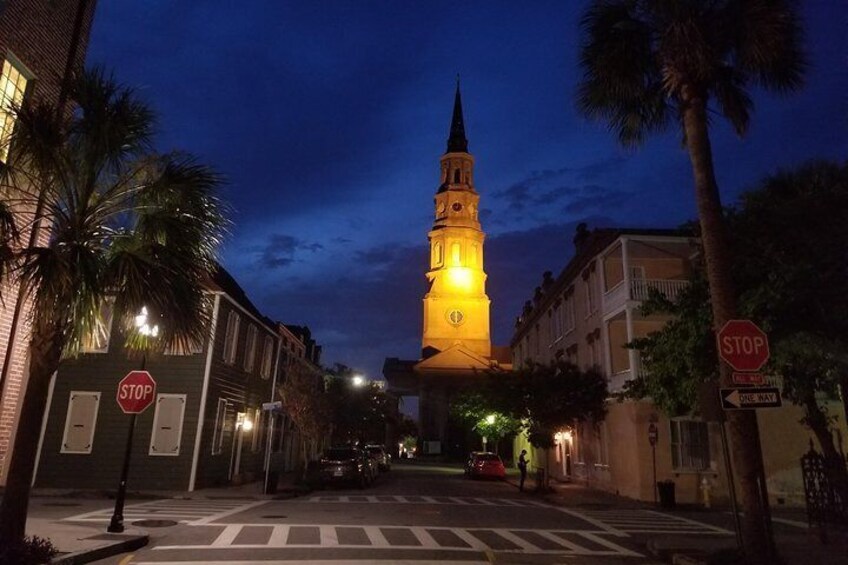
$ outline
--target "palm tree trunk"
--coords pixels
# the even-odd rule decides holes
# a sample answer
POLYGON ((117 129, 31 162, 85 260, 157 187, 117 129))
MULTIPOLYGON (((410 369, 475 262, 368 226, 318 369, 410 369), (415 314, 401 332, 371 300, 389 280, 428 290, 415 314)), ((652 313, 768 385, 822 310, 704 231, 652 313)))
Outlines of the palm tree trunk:
POLYGON ((60 334, 52 328, 34 328, 30 346, 30 361, 29 374, 16 433, 13 451, 0 511, 0 547, 10 547, 22 541, 25 533, 28 504, 38 445, 39 434, 46 405, 50 379, 58 366, 61 357, 62 345, 60 334))
MULTIPOLYGON (((718 331, 727 321, 736 317, 735 295, 731 278, 730 254, 718 188, 716 183, 707 123, 706 96, 690 85, 682 91, 683 121, 687 147, 693 170, 702 242, 710 291, 714 330, 718 331)), ((741 493, 742 509, 744 513, 742 527, 746 556, 754 562, 771 562, 773 543, 770 537, 769 510, 763 462, 755 411, 742 410, 727 412, 733 459, 741 493)), ((720 381, 723 386, 732 386, 731 368, 721 362, 720 381)))

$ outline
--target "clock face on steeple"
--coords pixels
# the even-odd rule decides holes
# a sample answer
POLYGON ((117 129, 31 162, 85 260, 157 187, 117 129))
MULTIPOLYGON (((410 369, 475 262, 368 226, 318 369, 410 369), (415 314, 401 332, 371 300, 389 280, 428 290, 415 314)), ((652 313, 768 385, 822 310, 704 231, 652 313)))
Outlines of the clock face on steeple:
POLYGON ((453 211, 458 213, 458 212, 462 211, 463 205, 459 202, 454 202, 451 207, 453 211))

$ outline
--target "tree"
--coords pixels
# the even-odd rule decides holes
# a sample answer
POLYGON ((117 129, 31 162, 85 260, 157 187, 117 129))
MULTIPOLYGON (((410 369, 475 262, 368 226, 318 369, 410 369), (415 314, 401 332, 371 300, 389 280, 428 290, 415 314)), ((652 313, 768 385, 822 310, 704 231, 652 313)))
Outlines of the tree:
MULTIPOLYGON (((848 212, 848 165, 813 162, 792 171, 768 177, 758 189, 743 194, 739 206, 726 212, 733 250, 734 285, 740 290, 740 313, 759 322, 769 334, 772 356, 766 370, 782 379, 782 396, 805 410, 802 422, 814 433, 825 457, 830 480, 848 501, 848 472, 833 435, 833 417, 821 399, 838 397, 841 388, 844 403, 848 368, 848 306, 844 298, 848 288, 848 263, 845 259, 844 242, 848 240, 848 227, 843 219, 848 212)), ((696 270, 692 283, 673 303, 656 294, 643 305, 643 313, 667 313, 675 317, 660 330, 631 344, 640 351, 647 373, 628 384, 627 395, 638 397, 650 396, 670 416, 695 410, 698 385, 718 374, 708 290, 702 271, 696 270)))
POLYGON ((469 427, 483 437, 494 441, 495 448, 493 452, 498 453, 499 442, 502 438, 515 435, 522 427, 521 421, 496 409, 492 401, 479 392, 466 392, 451 400, 450 409, 451 415, 465 426, 469 427))
POLYGON ((185 154, 155 154, 150 147, 154 121, 152 112, 133 92, 99 70, 84 72, 71 86, 70 95, 77 109, 72 115, 58 116, 55 108, 42 103, 17 108, 9 162, 2 172, 3 225, 1 262, 3 275, 15 277, 33 303, 29 375, 0 513, 0 546, 14 545, 23 538, 39 429, 45 408, 50 378, 64 356, 74 355, 102 321, 100 311, 109 297, 115 297, 116 316, 126 329, 128 350, 188 346, 204 337, 209 315, 204 283, 214 266, 215 253, 226 226, 222 206, 214 195, 220 177, 185 154), (9 211, 36 209, 38 200, 43 204, 43 220, 50 228, 49 240, 23 246, 16 234, 25 231, 13 224, 27 215, 16 216, 9 211), (132 319, 145 306, 162 331, 154 341, 131 330, 132 319))
MULTIPOLYGON (((740 135, 746 133, 754 103, 748 91, 752 85, 785 93, 801 88, 806 60, 801 47, 802 33, 795 5, 791 0, 725 0, 706 2, 702 0, 609 0, 592 4, 581 21, 585 39, 581 51, 581 65, 584 75, 578 94, 578 105, 587 116, 607 121, 624 145, 638 146, 647 134, 666 129, 675 118, 679 120, 692 168, 714 323, 718 327, 736 316, 736 297, 732 283, 726 235, 709 136, 709 111, 714 111, 726 118, 740 135)), ((763 478, 763 465, 755 414, 742 410, 728 417, 744 510, 743 537, 747 556, 763 562, 771 560, 773 545, 765 520, 768 503, 763 478)), ((729 385, 731 378, 729 367, 721 366, 721 382, 729 385)))
POLYGON ((285 379, 280 385, 278 391, 286 412, 300 431, 301 437, 301 452, 305 471, 309 461, 315 458, 325 439, 332 433, 331 414, 332 408, 328 397, 325 392, 323 377, 314 370, 302 364, 295 364, 286 372, 285 379))

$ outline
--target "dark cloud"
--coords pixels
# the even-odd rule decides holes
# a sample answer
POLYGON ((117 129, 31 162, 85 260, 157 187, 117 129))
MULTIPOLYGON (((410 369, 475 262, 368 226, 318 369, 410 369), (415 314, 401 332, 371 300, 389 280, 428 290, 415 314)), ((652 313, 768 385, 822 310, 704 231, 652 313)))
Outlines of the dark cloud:
POLYGON ((298 251, 303 251, 315 253, 324 249, 323 245, 313 242, 306 242, 290 235, 280 234, 272 234, 265 246, 251 248, 252 252, 258 255, 258 262, 261 266, 273 269, 289 266, 295 260, 295 256, 298 251))

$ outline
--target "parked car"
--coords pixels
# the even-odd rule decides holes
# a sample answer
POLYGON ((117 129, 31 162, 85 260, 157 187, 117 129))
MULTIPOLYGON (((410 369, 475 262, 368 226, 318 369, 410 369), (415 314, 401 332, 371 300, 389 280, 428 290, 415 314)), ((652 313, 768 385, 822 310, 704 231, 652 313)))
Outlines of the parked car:
POLYGON ((373 481, 375 465, 370 462, 371 458, 363 451, 355 447, 335 447, 326 450, 318 461, 312 462, 309 467, 309 474, 308 481, 315 486, 324 486, 328 484, 349 483, 365 489, 373 481))
POLYGON ((504 479, 506 474, 503 462, 499 456, 493 453, 485 452, 472 452, 467 463, 467 473, 470 478, 487 478, 504 479))
POLYGON ((368 445, 364 448, 371 456, 373 458, 377 461, 379 470, 384 471, 389 471, 391 468, 391 456, 382 445, 368 445))

